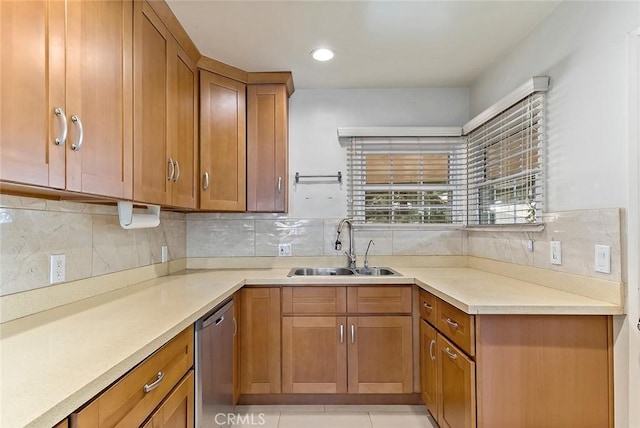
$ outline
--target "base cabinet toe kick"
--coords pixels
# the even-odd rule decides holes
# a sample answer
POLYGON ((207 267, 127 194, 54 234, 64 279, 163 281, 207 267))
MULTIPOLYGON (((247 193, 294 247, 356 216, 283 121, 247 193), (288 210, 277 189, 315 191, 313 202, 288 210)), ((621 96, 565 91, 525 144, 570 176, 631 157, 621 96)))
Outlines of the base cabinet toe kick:
POLYGON ((613 427, 612 316, 572 315, 467 315, 424 290, 420 290, 420 374, 421 396, 429 411, 441 428, 542 427, 554 428, 575 427, 613 427))

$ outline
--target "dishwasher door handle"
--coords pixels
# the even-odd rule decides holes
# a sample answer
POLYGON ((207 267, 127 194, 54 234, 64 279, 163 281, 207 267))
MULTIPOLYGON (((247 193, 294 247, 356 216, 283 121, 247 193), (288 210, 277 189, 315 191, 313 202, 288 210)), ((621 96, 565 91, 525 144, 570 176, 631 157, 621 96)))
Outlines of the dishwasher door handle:
POLYGON ((215 327, 219 325, 224 321, 225 317, 224 315, 217 317, 217 313, 211 316, 203 321, 202 327, 205 328, 212 324, 215 324, 215 327))

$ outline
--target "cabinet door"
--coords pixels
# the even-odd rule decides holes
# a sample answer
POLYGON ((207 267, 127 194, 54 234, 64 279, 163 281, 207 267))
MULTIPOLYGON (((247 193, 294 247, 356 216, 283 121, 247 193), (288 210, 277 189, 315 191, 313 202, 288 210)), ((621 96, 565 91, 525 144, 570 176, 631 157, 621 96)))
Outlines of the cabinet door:
POLYGON ((283 380, 282 393, 347 393, 346 340, 346 317, 323 316, 321 317, 282 317, 282 376, 283 380))
POLYGON ((65 140, 57 145, 55 139, 62 137, 62 121, 66 119, 65 90, 65 3, 61 1, 0 1, 0 114, 0 179, 4 180, 63 189, 65 185, 65 140), (62 110, 59 117, 53 112, 58 108, 62 110))
POLYGON ((436 420, 437 418, 438 405, 437 400, 438 373, 437 352, 437 331, 425 321, 421 319, 420 324, 420 374, 421 396, 423 401, 436 420))
POLYGON ((267 85, 248 85, 247 93, 247 211, 260 212, 287 212, 288 168, 288 99, 285 84, 269 84, 267 85))
POLYGON ((438 422, 441 428, 476 428, 475 363, 454 345, 438 333, 437 338, 438 358, 438 422))
POLYGON ((174 389, 160 405, 154 413, 150 420, 143 426, 146 428, 192 428, 194 425, 194 414, 195 410, 194 403, 194 373, 192 369, 179 384, 174 389))
POLYGON ((169 71, 170 88, 169 92, 170 102, 170 115, 168 119, 168 124, 170 128, 170 146, 169 155, 174 164, 174 174, 171 185, 171 205, 184 208, 196 209, 196 175, 195 171, 197 147, 197 69, 195 64, 178 45, 175 40, 171 40, 173 46, 169 71))
POLYGON ((164 205, 168 203, 171 169, 175 167, 168 162, 167 143, 167 123, 168 101, 167 96, 168 62, 171 37, 167 29, 149 5, 143 1, 135 1, 134 7, 134 192, 135 201, 164 205))
POLYGON ((246 211, 246 90, 244 84, 206 71, 200 71, 200 172, 201 176, 200 193, 200 208, 206 210, 229 211, 246 211))
POLYGON ((280 288, 243 288, 240 292, 240 321, 239 325, 240 343, 240 393, 245 394, 274 393, 281 393, 281 336, 280 307, 280 288))
POLYGON ((69 131, 66 149, 66 186, 68 190, 126 199, 132 199, 132 57, 133 5, 130 0, 118 1, 67 1, 66 103, 69 131))
POLYGON ((347 321, 348 327, 348 393, 413 393, 413 387, 412 320, 411 316, 363 316, 361 317, 349 317, 347 321))

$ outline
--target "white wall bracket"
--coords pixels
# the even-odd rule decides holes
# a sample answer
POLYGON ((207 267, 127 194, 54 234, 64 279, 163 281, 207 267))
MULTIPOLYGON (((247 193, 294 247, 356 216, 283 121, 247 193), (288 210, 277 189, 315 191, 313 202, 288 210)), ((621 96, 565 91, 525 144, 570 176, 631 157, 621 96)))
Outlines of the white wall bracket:
POLYGON ((146 213, 133 213, 133 203, 128 201, 118 201, 118 211, 120 226, 124 229, 131 229, 150 228, 157 227, 160 223, 160 206, 156 205, 147 205, 147 209, 146 213))

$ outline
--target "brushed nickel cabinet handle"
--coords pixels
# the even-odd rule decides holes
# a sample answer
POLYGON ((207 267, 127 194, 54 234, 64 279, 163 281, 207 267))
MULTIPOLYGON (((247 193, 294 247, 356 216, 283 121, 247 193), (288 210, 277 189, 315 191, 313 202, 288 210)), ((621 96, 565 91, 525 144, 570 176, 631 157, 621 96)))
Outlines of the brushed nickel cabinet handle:
POLYGON ((167 161, 168 166, 169 164, 170 172, 168 176, 167 175, 167 180, 172 182, 175 174, 175 166, 172 158, 169 158, 167 161))
POLYGON ((67 138, 68 129, 68 125, 66 115, 63 109, 58 107, 54 109, 54 114, 61 120, 62 129, 60 137, 55 139, 55 145, 64 145, 67 138))
POLYGON ((433 308, 431 304, 430 306, 427 302, 424 302, 423 305, 426 310, 430 312, 431 312, 433 308))
POLYGON ((283 177, 279 176, 277 182, 277 191, 278 193, 282 193, 282 178, 283 177))
POLYGON ((351 328, 351 343, 354 344, 355 342, 355 327, 352 323, 351 328))
POLYGON ((448 346, 445 350, 445 351, 450 358, 454 360, 458 358, 457 354, 451 352, 450 348, 448 346))
POLYGON ((456 329, 460 326, 459 325, 458 323, 454 321, 449 318, 448 317, 446 321, 452 328, 456 329))
POLYGON ((340 324, 339 329, 340 333, 340 342, 341 344, 344 343, 344 325, 340 324))
POLYGON ((164 374, 161 370, 157 375, 157 379, 153 382, 150 384, 145 384, 143 388, 143 392, 147 393, 159 386, 159 385, 162 381, 164 377, 164 374))
POLYGON ((204 176, 203 190, 208 190, 209 186, 209 173, 205 171, 204 176))
POLYGON ((431 340, 429 347, 429 354, 432 361, 435 361, 436 359, 435 355, 433 353, 433 347, 436 343, 436 341, 435 340, 431 340))
POLYGON ((72 117, 71 115, 71 120, 78 128, 78 138, 76 143, 72 144, 71 148, 72 148, 73 151, 78 151, 81 149, 83 142, 84 138, 83 127, 82 123, 80 119, 77 115, 73 115, 72 117))
POLYGON ((238 330, 238 326, 237 321, 235 317, 235 316, 231 319, 233 320, 234 328, 233 336, 234 338, 237 334, 238 330))
POLYGON ((180 176, 180 168, 179 163, 176 159, 174 162, 175 170, 176 172, 175 177, 173 180, 173 182, 177 182, 179 180, 180 176))

